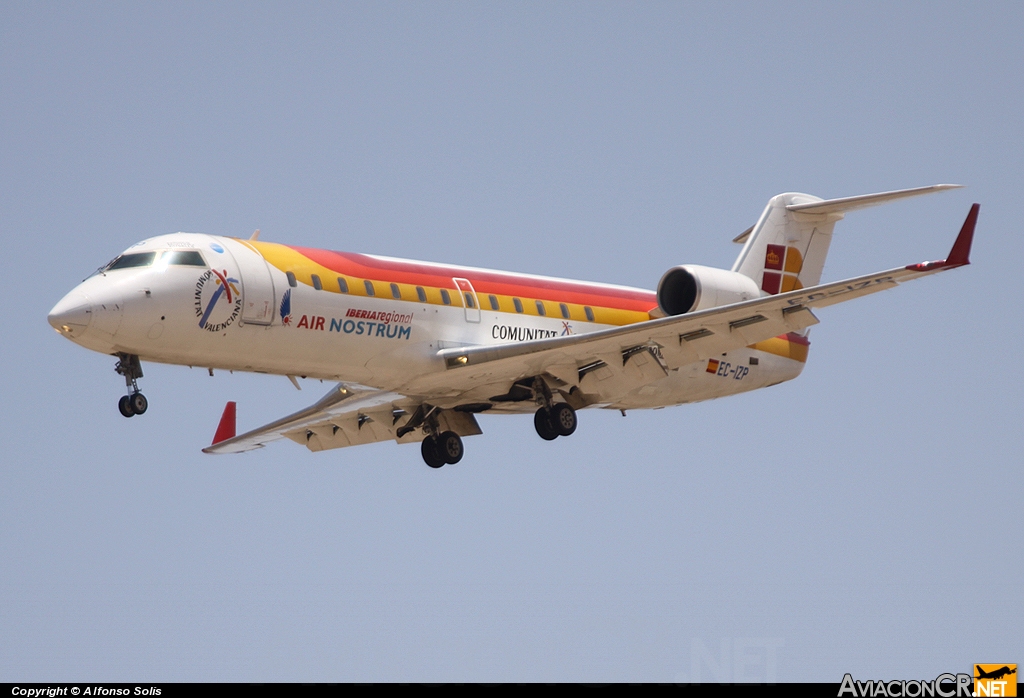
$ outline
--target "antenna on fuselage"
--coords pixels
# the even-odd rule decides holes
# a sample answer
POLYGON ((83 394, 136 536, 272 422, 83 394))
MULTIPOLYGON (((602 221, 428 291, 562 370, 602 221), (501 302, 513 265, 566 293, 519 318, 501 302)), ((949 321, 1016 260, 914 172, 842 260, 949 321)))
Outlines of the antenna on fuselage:
POLYGON ((258 238, 260 233, 260 229, 256 229, 249 239, 254 241, 259 239, 258 238))

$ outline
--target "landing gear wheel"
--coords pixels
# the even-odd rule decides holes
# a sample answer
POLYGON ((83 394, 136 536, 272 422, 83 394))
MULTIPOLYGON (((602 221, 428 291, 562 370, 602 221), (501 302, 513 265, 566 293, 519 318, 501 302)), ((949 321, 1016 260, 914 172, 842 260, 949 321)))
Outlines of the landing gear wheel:
POLYGON ((450 431, 441 433, 437 440, 437 447, 439 453, 447 464, 454 464, 459 462, 462 458, 464 454, 464 449, 462 441, 457 433, 450 431))
POLYGON ((129 398, 129 404, 134 414, 141 415, 145 413, 148 408, 148 401, 144 395, 140 392, 135 392, 129 398))
POLYGON ((577 424, 577 416, 575 410, 569 405, 565 403, 559 403, 552 406, 550 413, 550 421, 555 431, 561 436, 569 436, 576 430, 577 424))
POLYGON ((421 443, 421 455, 428 466, 432 468, 441 468, 446 462, 439 447, 437 440, 431 436, 427 436, 421 443))
POLYGON ((124 417, 129 418, 135 415, 135 413, 131 405, 130 396, 125 395, 120 398, 118 404, 118 408, 120 412, 124 417))
POLYGON ((541 438, 548 441, 554 440, 559 434, 554 425, 551 418, 551 413, 545 408, 539 408, 535 414, 534 421, 536 431, 541 438))

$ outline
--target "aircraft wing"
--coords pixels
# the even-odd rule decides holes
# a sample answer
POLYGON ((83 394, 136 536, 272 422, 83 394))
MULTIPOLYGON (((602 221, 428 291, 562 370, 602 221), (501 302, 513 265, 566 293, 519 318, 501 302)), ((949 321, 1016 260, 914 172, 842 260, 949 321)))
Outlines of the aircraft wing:
POLYGON ((907 281, 969 264, 969 254, 979 207, 974 204, 949 255, 943 260, 914 264, 841 281, 677 316, 667 317, 596 332, 511 344, 449 348, 437 353, 443 370, 429 372, 392 391, 338 384, 314 405, 244 434, 235 436, 234 403, 227 404, 213 445, 202 450, 207 453, 235 453, 254 449, 285 437, 316 451, 381 441, 416 442, 422 437, 412 428, 432 414, 442 428, 464 436, 482 433, 472 413, 474 400, 485 403, 520 380, 543 375, 552 376, 570 391, 587 371, 603 366, 631 374, 637 385, 656 380, 674 368, 817 324, 812 308, 824 307, 890 288, 907 281))
POLYGON ((368 437, 372 435, 372 428, 363 433, 358 417, 359 411, 385 407, 390 413, 393 400, 402 400, 403 396, 380 390, 354 388, 339 383, 320 400, 311 406, 244 434, 234 436, 234 403, 228 403, 213 445, 202 450, 207 453, 235 453, 255 449, 282 438, 290 438, 301 443, 306 440, 306 432, 312 427, 322 424, 333 418, 345 423, 348 415, 354 416, 354 431, 359 444, 382 440, 368 437), (230 426, 225 422, 230 419, 230 426))
POLYGON ((447 395, 450 402, 484 398, 495 386, 546 373, 571 386, 577 383, 583 370, 601 363, 616 370, 628 370, 631 359, 640 362, 639 373, 653 370, 652 378, 671 369, 817 324, 818 320, 810 310, 835 304, 894 287, 901 283, 968 264, 971 244, 980 206, 974 203, 946 260, 913 264, 850 279, 687 314, 662 318, 597 332, 511 344, 449 348, 438 352, 446 370, 422 376, 399 390, 404 393, 447 395))
MULTIPOLYGON (((212 445, 202 450, 210 454, 237 453, 257 449, 282 438, 287 438, 314 451, 393 440, 403 443, 420 441, 421 437, 413 433, 398 433, 398 422, 408 415, 415 415, 420 402, 390 391, 346 385, 339 383, 317 402, 309 407, 241 435, 235 436, 235 403, 228 403, 212 445)), ((443 412, 437 416, 442 430, 456 431, 461 437, 482 433, 472 414, 457 412, 443 412)))

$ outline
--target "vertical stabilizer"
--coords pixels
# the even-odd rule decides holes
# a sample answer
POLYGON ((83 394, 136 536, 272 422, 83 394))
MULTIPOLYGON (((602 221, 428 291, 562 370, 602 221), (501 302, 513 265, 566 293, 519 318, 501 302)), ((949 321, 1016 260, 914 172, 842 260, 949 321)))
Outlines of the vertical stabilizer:
POLYGON ((746 242, 732 269, 752 279, 765 294, 776 294, 819 284, 830 244, 835 223, 843 218, 845 212, 878 205, 901 199, 961 187, 953 184, 940 184, 923 187, 827 200, 803 193, 783 193, 772 198, 755 226, 736 240, 746 242))
POLYGON ((812 286, 819 283, 831 240, 835 222, 843 218, 841 213, 812 214, 791 210, 787 206, 823 202, 821 198, 799 193, 783 193, 772 198, 748 237, 744 247, 732 269, 752 279, 765 294, 774 294, 812 286))

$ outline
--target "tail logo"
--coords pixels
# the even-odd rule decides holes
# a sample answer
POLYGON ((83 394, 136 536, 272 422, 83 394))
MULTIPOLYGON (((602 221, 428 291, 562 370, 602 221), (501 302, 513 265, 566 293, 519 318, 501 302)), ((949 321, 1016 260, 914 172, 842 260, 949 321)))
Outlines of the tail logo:
POLYGON ((798 277, 803 265, 803 257, 797 248, 780 245, 768 244, 766 252, 763 276, 761 288, 766 292, 773 295, 803 288, 798 277))

